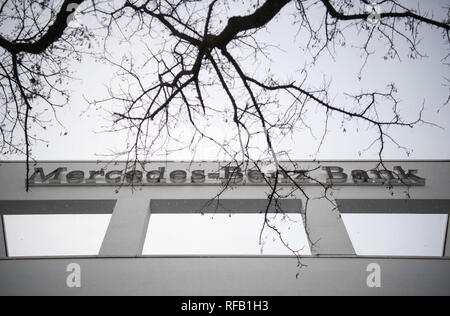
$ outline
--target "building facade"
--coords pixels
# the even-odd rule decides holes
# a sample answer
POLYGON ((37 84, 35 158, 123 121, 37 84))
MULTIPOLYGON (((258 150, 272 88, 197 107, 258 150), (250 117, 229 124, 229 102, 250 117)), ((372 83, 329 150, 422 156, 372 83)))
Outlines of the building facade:
POLYGON ((29 192, 26 192, 25 162, 5 162, 0 162, 0 295, 129 295, 226 296, 317 295, 450 295, 450 248, 448 221, 441 255, 432 257, 390 256, 366 256, 358 255, 342 219, 342 214, 450 214, 450 161, 386 161, 381 165, 375 161, 308 161, 282 162, 278 174, 270 166, 238 165, 228 162, 151 162, 134 166, 123 162, 78 162, 64 161, 31 163, 28 178, 29 192), (267 211, 302 214, 311 240, 311 255, 301 257, 301 268, 295 255, 143 255, 142 250, 152 214, 214 214, 227 213, 240 214, 263 213, 267 211), (39 215, 44 214, 112 214, 98 255, 85 256, 9 257, 4 218, 13 215, 39 215), (283 197, 269 204, 270 188, 276 183, 283 197), (68 280, 76 272, 82 276, 72 287, 68 280))

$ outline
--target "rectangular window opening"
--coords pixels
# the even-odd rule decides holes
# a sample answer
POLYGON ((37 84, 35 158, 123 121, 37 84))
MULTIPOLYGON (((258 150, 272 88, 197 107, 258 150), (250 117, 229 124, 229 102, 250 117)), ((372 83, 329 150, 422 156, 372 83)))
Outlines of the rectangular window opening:
POLYGON ((424 256, 437 257, 443 255, 447 225, 448 216, 444 214, 342 214, 343 220, 357 255, 396 256, 424 256))
POLYGON ((290 249, 297 251, 302 255, 311 255, 311 253, 301 214, 268 214, 270 224, 275 226, 281 235, 266 225, 263 231, 260 246, 260 233, 263 228, 264 214, 207 214, 203 215, 197 214, 153 214, 151 216, 143 250, 143 255, 270 255, 294 255, 290 249), (288 247, 280 240, 281 236, 288 247))
POLYGON ((5 232, 8 255, 12 257, 65 256, 98 255, 102 243, 111 218, 111 214, 93 214, 59 215, 4 215, 4 220, 5 232))

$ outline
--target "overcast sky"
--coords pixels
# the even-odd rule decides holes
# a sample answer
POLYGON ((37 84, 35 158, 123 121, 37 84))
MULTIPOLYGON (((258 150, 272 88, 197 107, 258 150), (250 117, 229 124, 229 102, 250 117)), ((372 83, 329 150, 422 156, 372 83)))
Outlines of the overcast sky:
MULTIPOLYGON (((445 159, 450 157, 450 147, 447 142, 450 137, 450 107, 443 106, 449 95, 449 86, 445 79, 449 75, 448 66, 443 66, 441 61, 449 52, 449 46, 440 33, 423 26, 420 36, 422 41, 420 48, 430 57, 413 60, 407 58, 408 48, 401 40, 398 46, 402 60, 385 60, 386 49, 384 41, 375 41, 370 48, 374 53, 363 73, 362 80, 358 80, 358 73, 363 63, 362 52, 355 46, 361 46, 367 38, 367 33, 347 32, 346 47, 340 47, 331 55, 325 53, 310 71, 309 83, 312 87, 321 85, 324 79, 331 82, 330 94, 338 105, 348 102, 343 93, 357 93, 367 89, 383 91, 388 84, 395 83, 399 90, 400 106, 406 118, 416 118, 424 101, 426 106, 423 118, 444 128, 420 125, 413 129, 405 128, 394 128, 389 132, 402 145, 412 150, 409 157, 404 150, 399 150, 395 145, 389 144, 385 151, 385 158, 408 158, 445 159)), ((74 74, 79 80, 71 82, 68 88, 72 91, 70 105, 58 111, 58 117, 64 128, 54 122, 46 131, 39 130, 39 136, 49 142, 36 144, 33 148, 34 157, 41 159, 75 160, 96 159, 114 151, 123 150, 126 142, 124 134, 101 133, 105 126, 109 126, 110 120, 101 110, 95 107, 88 107, 86 100, 97 100, 106 96, 106 87, 114 76, 114 69, 96 62, 91 58, 85 57, 81 63, 74 61, 72 67, 74 74)), ((275 46, 270 51, 274 73, 283 76, 296 78, 296 70, 311 60, 310 54, 301 50, 300 45, 305 39, 298 36, 292 15, 294 7, 290 5, 282 11, 281 17, 275 19, 264 29, 257 33, 258 38, 275 46)), ((332 159, 377 158, 378 148, 363 151, 372 141, 376 135, 376 131, 362 124, 352 123, 346 126, 346 133, 341 127, 341 116, 334 115, 329 126, 328 137, 317 158, 332 159)), ((313 136, 306 130, 276 145, 276 151, 289 151, 293 159, 314 159, 323 129, 324 117, 312 103, 307 119, 313 130, 313 136)), ((448 6, 448 0, 434 0, 427 3, 436 18, 445 18, 446 11, 441 9, 448 6)), ((216 159, 217 155, 207 144, 198 150, 196 159, 216 159)), ((192 152, 180 152, 166 158, 190 160, 192 152)), ((260 67, 261 61, 249 59, 244 66, 248 69, 260 67)), ((109 43, 115 52, 120 52, 124 50, 123 42, 109 43)), ((82 24, 90 25, 90 20, 82 15, 77 18, 82 24)), ((219 139, 225 131, 219 128, 213 132, 219 139)), ((242 4, 235 3, 233 9, 238 13, 242 4)), ((157 41, 149 41, 148 45, 157 47, 157 41)), ((140 56, 139 50, 134 46, 134 56, 140 56)), ((18 155, 8 157, 12 159, 24 159, 18 155)), ((162 154, 154 159, 163 159, 167 157, 162 154)), ((405 1, 414 4, 419 1, 405 1)))

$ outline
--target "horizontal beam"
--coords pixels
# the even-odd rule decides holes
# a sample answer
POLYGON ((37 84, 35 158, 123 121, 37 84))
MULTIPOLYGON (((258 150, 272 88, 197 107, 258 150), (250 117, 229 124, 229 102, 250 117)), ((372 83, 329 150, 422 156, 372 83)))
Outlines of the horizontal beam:
POLYGON ((0 215, 38 215, 43 214, 47 215, 60 214, 112 214, 117 200, 0 200, 0 215))
POLYGON ((209 296, 285 296, 314 295, 450 295, 450 259, 424 259, 344 258, 333 257, 321 258, 302 258, 301 262, 306 266, 299 269, 296 257, 250 258, 81 258, 0 260, 0 296, 13 295, 144 295, 209 296), (73 280, 74 266, 79 268, 79 288, 68 288, 67 281, 73 280), (378 278, 380 287, 373 287, 373 277, 378 278), (376 277, 372 271, 377 271, 376 277))
POLYGON ((335 199, 340 213, 344 214, 348 213, 361 214, 371 213, 378 214, 450 214, 450 199, 443 199, 439 200, 431 199, 384 199, 335 199))
MULTIPOLYGON (((256 214, 261 213, 265 213, 267 207, 269 203, 269 199, 216 199, 212 200, 200 199, 167 199, 163 200, 159 199, 152 199, 150 205, 152 215, 153 214, 166 214, 201 213, 228 214, 230 213, 237 214, 241 213, 246 214, 252 213, 256 214)), ((289 199, 285 199, 281 200, 278 200, 276 206, 273 200, 269 208, 269 213, 275 213, 277 209, 287 213, 301 213, 302 204, 301 200, 289 199)))

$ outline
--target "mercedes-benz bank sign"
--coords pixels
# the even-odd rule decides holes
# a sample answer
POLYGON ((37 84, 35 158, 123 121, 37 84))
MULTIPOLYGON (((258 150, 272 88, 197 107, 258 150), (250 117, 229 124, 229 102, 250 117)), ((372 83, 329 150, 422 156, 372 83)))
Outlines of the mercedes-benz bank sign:
POLYGON ((163 166, 157 166, 148 171, 142 170, 107 170, 103 169, 95 170, 69 170, 65 167, 59 167, 53 170, 45 170, 39 167, 34 168, 34 172, 28 180, 30 185, 38 186, 79 185, 188 185, 266 185, 270 182, 274 183, 277 176, 279 185, 292 185, 293 181, 301 185, 379 185, 404 185, 425 186, 426 180, 418 175, 418 170, 406 170, 400 166, 396 166, 391 170, 383 169, 361 170, 346 170, 338 166, 321 166, 311 170, 301 170, 285 167, 277 173, 273 171, 263 173, 260 169, 255 168, 244 171, 239 167, 228 165, 215 170, 197 169, 193 170, 187 169, 171 170, 163 166))

